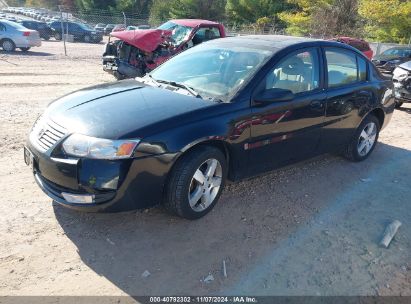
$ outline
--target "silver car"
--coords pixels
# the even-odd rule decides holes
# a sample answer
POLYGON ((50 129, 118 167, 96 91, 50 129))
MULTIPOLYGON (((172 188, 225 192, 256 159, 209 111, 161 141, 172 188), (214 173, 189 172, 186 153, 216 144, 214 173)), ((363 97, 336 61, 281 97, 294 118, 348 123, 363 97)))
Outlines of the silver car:
POLYGON ((37 46, 41 46, 41 41, 39 33, 37 31, 28 29, 21 25, 17 23, 5 20, 0 20, 0 46, 4 51, 11 52, 18 48, 19 48, 23 51, 28 51, 32 47, 37 46))

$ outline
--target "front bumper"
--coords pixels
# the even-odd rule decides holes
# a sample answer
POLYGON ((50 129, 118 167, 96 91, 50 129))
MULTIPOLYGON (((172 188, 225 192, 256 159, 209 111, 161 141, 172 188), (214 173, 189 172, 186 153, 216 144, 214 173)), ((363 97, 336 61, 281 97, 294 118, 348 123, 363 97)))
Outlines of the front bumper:
POLYGON ((168 154, 149 156, 132 159, 115 161, 84 159, 75 160, 69 159, 59 159, 51 157, 47 152, 40 152, 28 142, 27 148, 33 156, 33 172, 35 180, 44 193, 56 202, 69 208, 89 212, 111 212, 124 211, 145 208, 161 203, 164 184, 167 174, 170 169, 172 156, 168 154), (93 196, 93 201, 89 203, 73 203, 66 200, 64 194, 76 196, 93 196))
POLYGON ((132 78, 141 77, 145 75, 145 71, 126 62, 125 61, 113 56, 104 56, 103 59, 103 69, 104 71, 116 76, 116 74, 121 77, 124 78, 132 78))
POLYGON ((394 79, 394 91, 395 99, 400 102, 405 103, 411 103, 411 80, 408 80, 408 84, 397 81, 399 80, 394 79))

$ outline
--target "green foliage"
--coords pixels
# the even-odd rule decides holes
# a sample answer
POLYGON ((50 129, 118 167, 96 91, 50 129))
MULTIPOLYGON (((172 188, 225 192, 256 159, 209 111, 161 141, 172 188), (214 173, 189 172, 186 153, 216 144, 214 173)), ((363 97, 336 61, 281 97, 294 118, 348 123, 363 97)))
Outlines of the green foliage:
POLYGON ((157 21, 161 20, 164 21, 168 19, 190 18, 197 19, 205 19, 219 21, 225 20, 225 8, 226 0, 154 0, 151 9, 150 16, 150 20, 157 21))
POLYGON ((259 18, 266 17, 270 18, 275 20, 277 14, 283 11, 292 7, 286 0, 227 0, 226 9, 226 13, 229 20, 238 23, 255 23, 259 18))
POLYGON ((172 4, 173 0, 154 0, 152 5, 151 7, 149 20, 150 24, 154 25, 158 25, 163 22, 169 19, 170 17, 170 7, 172 4))
POLYGON ((225 0, 175 0, 171 2, 170 11, 170 18, 187 18, 216 20, 220 20, 224 19, 225 13, 225 0))
POLYGON ((367 32, 369 37, 376 40, 384 42, 392 42, 407 43, 411 37, 411 1, 393 0, 363 0, 360 2, 359 13, 368 21, 365 29, 367 32))

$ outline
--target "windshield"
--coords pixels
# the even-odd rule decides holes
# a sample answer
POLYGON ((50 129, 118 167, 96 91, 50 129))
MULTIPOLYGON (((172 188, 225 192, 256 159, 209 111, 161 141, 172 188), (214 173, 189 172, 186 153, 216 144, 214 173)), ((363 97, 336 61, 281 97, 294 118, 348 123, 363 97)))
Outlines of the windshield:
POLYGON ((16 29, 21 30, 27 30, 27 28, 20 24, 15 22, 9 21, 1 21, 4 23, 16 29))
POLYGON ((82 29, 89 30, 95 30, 90 26, 85 24, 80 23, 78 24, 82 29))
POLYGON ((272 51, 257 49, 246 47, 223 47, 207 43, 205 43, 188 50, 174 57, 157 68, 149 75, 156 80, 181 83, 192 88, 204 97, 215 98, 226 101, 251 78, 261 65, 267 61, 273 55, 272 51))
POLYGON ((173 39, 173 43, 175 46, 179 45, 188 38, 188 37, 192 30, 192 28, 190 27, 179 25, 170 21, 169 21, 158 27, 158 29, 163 30, 167 30, 172 31, 172 35, 171 38, 173 39))
POLYGON ((411 49, 401 48, 392 48, 387 50, 382 53, 384 55, 394 55, 400 57, 411 57, 411 49))

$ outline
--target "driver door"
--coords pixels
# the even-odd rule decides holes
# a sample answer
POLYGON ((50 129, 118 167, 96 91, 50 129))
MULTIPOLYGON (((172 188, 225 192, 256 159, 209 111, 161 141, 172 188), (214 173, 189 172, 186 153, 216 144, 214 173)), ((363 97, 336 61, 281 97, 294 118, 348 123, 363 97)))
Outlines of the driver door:
POLYGON ((251 129, 251 140, 247 148, 250 152, 250 174, 256 174, 309 157, 315 154, 320 140, 321 130, 325 117, 325 111, 326 95, 322 87, 321 81, 322 77, 320 55, 319 48, 307 48, 289 54, 274 66, 254 93, 255 95, 269 89, 276 88, 290 90, 294 95, 294 99, 287 101, 279 101, 263 106, 252 103, 252 111, 253 115, 251 129))

